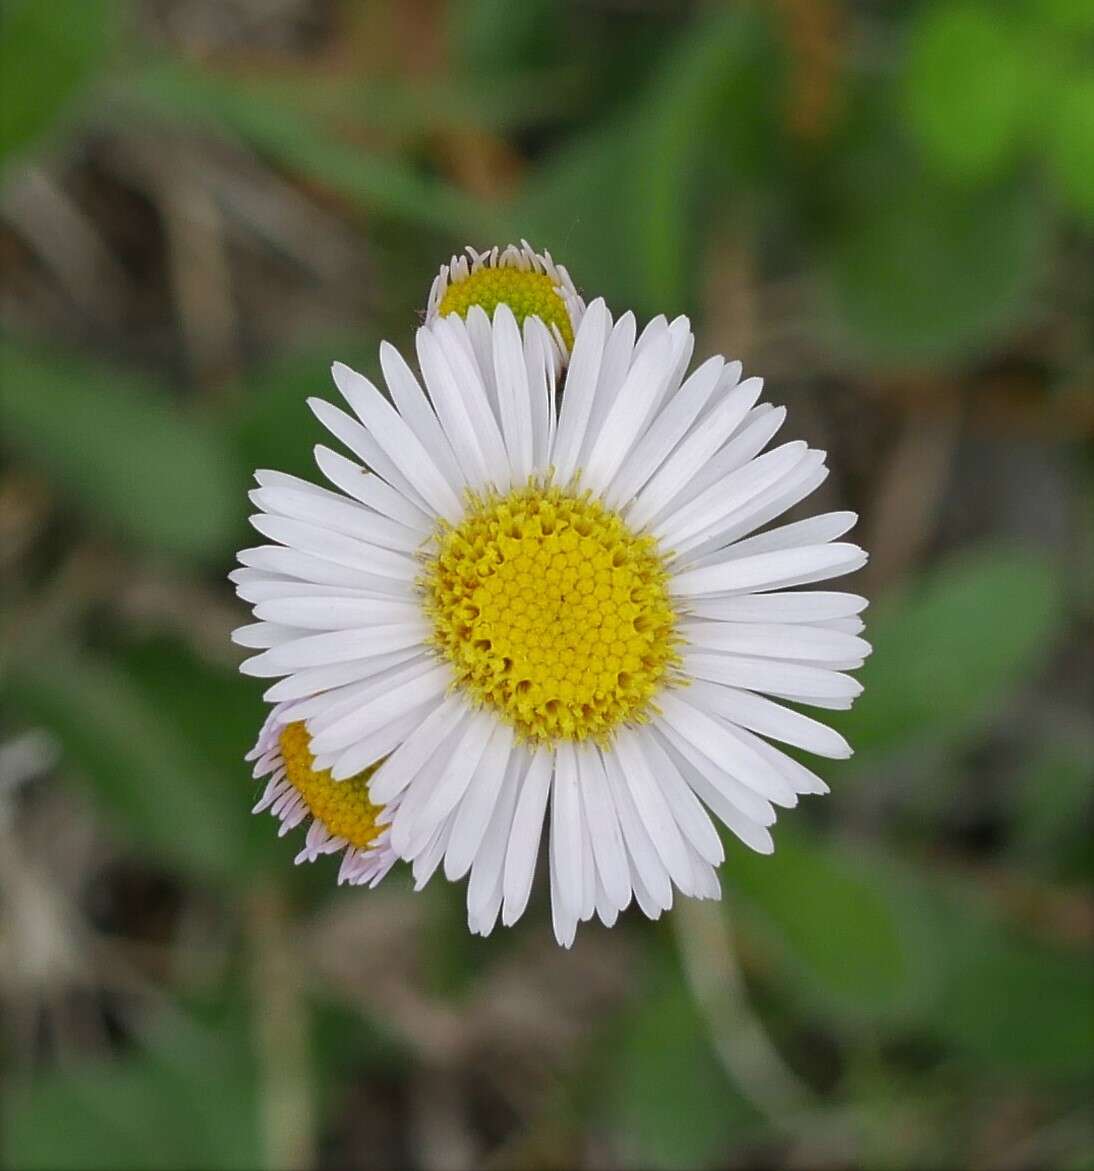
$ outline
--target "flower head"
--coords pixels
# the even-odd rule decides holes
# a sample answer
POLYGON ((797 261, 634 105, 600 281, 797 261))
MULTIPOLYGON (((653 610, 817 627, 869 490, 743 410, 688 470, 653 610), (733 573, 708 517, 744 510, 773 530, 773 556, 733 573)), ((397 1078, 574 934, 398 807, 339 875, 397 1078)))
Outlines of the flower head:
POLYGON ((304 844, 295 862, 314 861, 321 855, 343 852, 338 882, 376 886, 397 859, 389 847, 387 830, 380 820, 384 808, 371 803, 367 784, 376 766, 369 767, 354 776, 335 783, 328 770, 317 770, 310 749, 310 738, 303 720, 294 718, 289 705, 280 705, 271 711, 247 760, 255 761, 254 778, 268 778, 264 791, 254 809, 256 813, 268 810, 281 821, 280 836, 308 820, 309 824, 304 844))
MULTIPOLYGON (((568 947, 580 922, 596 915, 607 925, 633 900, 652 918, 673 905, 674 888, 693 897, 718 897, 723 845, 711 815, 755 851, 771 852, 776 807, 793 808, 801 794, 826 792, 823 781, 775 745, 781 742, 829 758, 851 754, 845 739, 796 707, 847 708, 861 689, 847 673, 867 656, 857 595, 798 588, 861 568, 867 557, 840 539, 856 518, 842 511, 765 529, 825 479, 824 453, 795 440, 765 451, 785 419, 785 410, 760 403, 761 379, 741 379, 741 365, 714 356, 687 374, 694 342, 686 319, 654 319, 639 336, 632 313, 614 320, 601 299, 582 309, 568 358, 560 326, 536 313, 519 320, 508 300, 449 314, 442 309, 457 283, 523 252, 508 250, 442 271, 416 344, 420 376, 385 342, 379 354, 387 393, 340 363, 332 374, 352 414, 313 399, 315 415, 356 460, 318 446, 315 457, 330 489, 275 472, 258 472, 253 525, 272 543, 242 552, 234 580, 259 620, 236 637, 262 651, 242 664, 244 673, 276 680, 266 693, 305 749, 309 776, 320 776, 323 801, 344 785, 357 785, 386 826, 383 849, 410 862, 419 887, 442 866, 450 881, 468 875, 468 923, 479 934, 519 919, 527 903, 546 822, 554 933, 568 947)), ((274 790, 291 816, 327 818, 328 839, 360 847, 285 767, 293 792, 274 790)))
POLYGON ((471 309, 476 306, 490 319, 499 304, 507 304, 521 327, 530 316, 544 322, 562 357, 569 353, 585 306, 565 267, 554 262, 549 252, 537 253, 525 240, 518 246, 496 247, 481 253, 468 246, 466 256, 453 256, 448 264, 442 266, 431 288, 427 305, 427 322, 438 316, 455 315, 466 319, 471 309))

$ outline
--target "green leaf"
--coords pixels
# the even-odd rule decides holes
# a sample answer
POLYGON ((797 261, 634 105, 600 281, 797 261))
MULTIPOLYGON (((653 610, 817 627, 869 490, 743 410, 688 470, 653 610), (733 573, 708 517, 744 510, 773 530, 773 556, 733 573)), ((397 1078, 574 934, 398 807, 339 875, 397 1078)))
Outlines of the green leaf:
POLYGON ((254 743, 266 713, 259 686, 229 667, 204 662, 175 640, 158 638, 125 648, 118 658, 119 665, 144 702, 155 709, 174 735, 188 745, 199 790, 207 794, 210 816, 216 816, 231 831, 233 860, 240 875, 258 867, 276 867, 292 875, 291 858, 300 845, 277 840, 276 823, 272 818, 251 816, 249 812, 265 782, 252 780, 251 766, 242 759, 254 743))
POLYGON ((730 864, 746 928, 776 929, 783 946, 775 951, 777 977, 806 1003, 859 1029, 864 1017, 887 1021, 905 1035, 926 1034, 969 1062, 991 1069, 1022 1067, 1050 1076, 1084 1076, 1094 1071, 1094 999, 1090 994, 1090 950, 1065 951, 1007 923, 984 896, 992 889, 975 890, 958 870, 942 878, 895 858, 849 848, 845 843, 820 845, 779 827, 776 854, 766 859, 737 850, 730 864))
POLYGON ((531 65, 543 64, 552 46, 558 42, 561 25, 555 0, 524 0, 516 6, 506 0, 459 0, 452 7, 449 19, 452 26, 453 38, 463 66, 473 75, 491 77, 515 72, 531 65))
POLYGON ((697 20, 677 45, 648 94, 643 131, 637 144, 640 179, 631 196, 636 200, 644 290, 649 299, 683 307, 693 290, 688 274, 696 269, 696 185, 701 176, 701 164, 713 141, 717 115, 722 109, 746 106, 755 116, 758 101, 741 102, 741 93, 734 93, 734 82, 746 73, 758 49, 756 24, 738 12, 714 9, 709 17, 697 20))
POLYGON ((6 682, 8 702, 23 719, 50 732, 60 742, 65 766, 87 781, 93 794, 113 813, 139 849, 201 876, 223 876, 242 867, 249 793, 241 765, 238 785, 228 784, 222 772, 211 772, 206 761, 172 722, 171 713, 162 709, 121 671, 105 661, 53 652, 34 661, 16 664, 6 682))
POLYGON ((924 988, 930 989, 916 1013, 940 1037, 971 1057, 996 1065, 1028 1067, 1052 1076, 1090 1076, 1094 1071, 1094 998, 1091 994, 1089 952, 1069 952, 1044 943, 1004 923, 983 901, 959 889, 934 882, 921 884, 918 897, 927 914, 922 939, 929 942, 933 971, 923 973, 924 988))
POLYGON ((120 6, 112 0, 53 0, 48 5, 35 0, 5 0, 0 14, 0 164, 16 151, 29 146, 47 132, 106 63, 117 29, 120 6))
POLYGON ((133 379, 87 362, 0 343, 3 391, 0 397, 0 431, 5 444, 48 472, 79 508, 141 546, 188 558, 209 558, 229 548, 242 512, 242 476, 224 439, 215 430, 174 410, 161 390, 157 395, 133 379))
POLYGON ((1003 14, 993 8, 971 5, 924 7, 911 32, 905 81, 905 104, 910 126, 928 159, 946 174, 961 180, 982 182, 996 176, 1015 157, 1035 112, 1037 76, 1030 62, 1021 30, 1010 25, 1003 14))
POLYGON ((670 1169, 687 1169, 709 1165, 734 1141, 739 1142, 741 1131, 756 1124, 755 1114, 731 1086, 712 1051, 703 1025, 679 972, 665 970, 644 991, 635 1010, 625 1020, 623 1033, 613 1048, 606 1075, 614 1125, 637 1166, 670 1169))
POLYGON ((891 750, 924 738, 942 739, 969 736, 1021 684, 1033 679, 1063 625, 1063 597, 1059 575, 1046 557, 1003 549, 984 549, 959 555, 931 571, 902 595, 870 611, 869 636, 875 650, 858 676, 865 690, 851 713, 832 713, 829 721, 849 737, 857 752, 891 750))
POLYGON ((791 963, 804 969, 814 996, 819 991, 836 1010, 868 1013, 896 1005, 907 988, 908 966, 901 934, 901 922, 892 901, 877 886, 868 861, 851 848, 820 846, 779 827, 775 855, 764 858, 729 842, 732 888, 776 935, 791 963))
POLYGON ((1028 767, 1022 771, 1013 801, 1014 844, 1018 858, 1041 873, 1057 878, 1080 877, 1094 866, 1089 840, 1089 811, 1094 803, 1090 780, 1090 763, 1094 758, 1094 730, 1077 728, 1066 736, 1058 729, 1046 730, 1046 741, 1028 767))
POLYGON ((1094 220, 1094 76, 1089 73, 1064 79, 1059 98, 1059 105, 1051 124, 1049 146, 1050 164, 1065 198, 1072 207, 1088 219, 1094 220))
POLYGON ((108 1062, 95 1061, 47 1072, 13 1088, 6 1106, 1 1147, 5 1164, 33 1171, 50 1171, 59 1167, 79 1171, 172 1171, 185 1167, 248 1171, 263 1164, 258 1131, 256 1077, 246 1035, 241 1029, 219 1027, 214 1033, 177 1019, 172 1026, 151 1037, 138 1053, 108 1062))
MULTIPOLYGON (((727 150, 727 124, 738 120, 741 108, 762 109, 764 78, 758 75, 762 37, 758 22, 745 13, 715 9, 682 32, 662 65, 626 110, 564 146, 532 175, 512 214, 522 233, 569 259, 576 279, 587 288, 647 313, 685 309, 694 294, 697 246, 712 188, 701 180, 727 150)), ((725 165, 733 169, 739 160, 730 157, 725 165)))
POLYGON ((1094 8, 1088 0, 1031 0, 1031 5, 1035 6, 1039 17, 1068 35, 1081 36, 1094 36, 1094 8))
POLYGON ((847 202, 847 220, 834 236, 824 276, 830 325, 836 344, 845 344, 869 359, 885 363, 922 364, 969 357, 984 349, 1024 311, 1036 278, 1046 225, 1037 192, 1019 184, 967 193, 937 186, 889 161, 885 172, 871 176, 856 198, 847 202))

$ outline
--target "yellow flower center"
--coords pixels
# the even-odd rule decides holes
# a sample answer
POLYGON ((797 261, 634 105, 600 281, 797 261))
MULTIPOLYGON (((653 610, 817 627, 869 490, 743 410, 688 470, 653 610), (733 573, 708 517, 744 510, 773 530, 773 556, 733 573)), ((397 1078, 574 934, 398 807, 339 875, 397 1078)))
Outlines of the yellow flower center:
POLYGON ((322 823, 330 834, 344 838, 352 846, 365 849, 379 836, 383 829, 376 820, 383 807, 372 804, 369 798, 368 781, 380 762, 345 780, 335 781, 328 770, 315 771, 309 736, 304 722, 294 722, 286 725, 280 732, 279 741, 287 778, 300 794, 314 818, 322 823))
POLYGON ((553 278, 549 274, 500 265, 480 268, 463 279, 449 284, 437 309, 441 316, 452 314, 465 317, 472 305, 479 305, 492 317, 497 304, 506 303, 522 326, 526 316, 537 316, 549 325, 556 325, 568 349, 572 347, 574 339, 571 321, 565 302, 557 291, 553 278))
POLYGON ((633 535, 619 515, 586 495, 578 496, 533 482, 502 497, 475 499, 466 517, 455 527, 442 526, 423 582, 427 609, 435 625, 434 643, 453 665, 459 683, 479 703, 492 707, 528 741, 606 740, 621 723, 645 721, 654 696, 677 661, 674 612, 668 596, 666 571, 653 538, 633 535))

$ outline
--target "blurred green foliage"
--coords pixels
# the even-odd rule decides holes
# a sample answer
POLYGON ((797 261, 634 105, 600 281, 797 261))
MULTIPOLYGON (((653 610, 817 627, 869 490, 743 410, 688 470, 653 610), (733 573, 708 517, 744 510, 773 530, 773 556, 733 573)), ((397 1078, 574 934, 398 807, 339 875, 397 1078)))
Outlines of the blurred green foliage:
MULTIPOLYGON (((1094 12, 1083 0, 950 2, 850 9, 819 133, 796 134, 786 108, 801 50, 762 6, 710 6, 622 16, 610 6, 458 0, 444 13, 453 66, 445 77, 370 76, 363 70, 237 68, 143 43, 133 9, 103 0, 4 0, 0 28, 0 157, 7 179, 92 135, 124 134, 133 123, 236 144, 342 213, 385 260, 377 317, 413 321, 420 252, 527 236, 568 264, 585 290, 645 314, 701 311, 721 241, 746 241, 754 264, 805 277, 800 331, 880 381, 913 372, 949 379, 993 352, 1016 325, 1039 321, 1059 239, 1077 239, 1094 215, 1094 12), (500 139, 521 161, 513 188, 486 199, 436 163, 429 142, 444 131, 500 139)), ((937 1059, 900 1068, 902 1105, 930 1121, 938 1084, 974 1098, 1002 1080, 1023 1085, 1047 1117, 1070 1111, 1091 1085, 1094 1023, 1088 952, 1014 916, 977 868, 946 842, 949 784, 1043 675, 1078 619, 1056 554, 980 540, 894 587, 868 615, 876 653, 861 673, 866 695, 852 713, 830 713, 861 755, 830 770, 834 829, 793 814, 772 859, 751 855, 729 840, 723 878, 751 989, 776 1039, 809 1029, 837 1050, 841 1078, 825 1102, 885 1114, 886 1082, 873 1076, 888 1047, 914 1041, 937 1059), (910 776, 912 812, 876 828, 853 817, 857 800, 910 776)), ((326 381, 327 339, 267 358, 211 399, 106 359, 87 337, 24 336, 16 329, 0 343, 0 441, 14 465, 44 479, 76 527, 119 549, 133 569, 217 589, 245 532, 245 490, 254 465, 308 474, 314 439, 302 400, 326 381)), ((262 718, 258 689, 178 635, 95 623, 80 631, 20 630, 2 678, 7 728, 45 728, 125 846, 179 883, 213 891, 231 920, 255 884, 280 889, 302 906, 331 880, 330 868, 291 873, 292 848, 246 812, 253 791, 240 760, 262 718)), ((239 1011, 214 1021, 181 996, 114 1058, 25 1071, 6 1102, 0 1153, 17 1167, 253 1167, 263 1163, 253 1028, 239 1011)), ((590 1127, 610 1126, 635 1166, 715 1166, 735 1145, 774 1135, 723 1069, 664 929, 633 926, 637 989, 603 1030, 585 1105, 590 1127)), ((991 865, 1053 884, 1088 880, 1089 731, 1041 726, 1025 707, 1024 758, 994 799, 1012 828, 991 865)), ((461 932, 461 890, 426 893, 428 989, 458 1007, 515 946, 508 938, 481 945, 461 932)), ((397 1039, 362 1039, 309 999, 320 1065, 331 1079, 373 1064, 401 1076, 415 1058, 397 1039)), ((381 331, 371 321, 338 355, 368 369, 381 331)), ((49 585, 33 575, 17 599, 21 615, 49 585)), ((240 975, 233 963, 214 999, 232 1001, 240 975)), ((957 1141, 934 1154, 960 1164, 968 1150, 957 1141)))
POLYGON ((10 155, 33 144, 36 139, 49 133, 70 111, 82 89, 100 76, 114 42, 121 8, 110 0, 61 0, 48 6, 29 0, 4 0, 0 17, 0 167, 10 155))

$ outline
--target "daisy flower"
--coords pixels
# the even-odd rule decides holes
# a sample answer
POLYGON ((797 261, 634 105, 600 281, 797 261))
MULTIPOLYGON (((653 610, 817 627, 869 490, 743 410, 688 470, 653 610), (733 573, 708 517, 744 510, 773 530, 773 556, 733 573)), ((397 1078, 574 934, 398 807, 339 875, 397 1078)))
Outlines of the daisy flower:
POLYGON ((252 812, 259 813, 269 810, 280 822, 279 837, 305 822, 309 823, 304 845, 294 861, 298 863, 315 861, 319 856, 339 852, 343 855, 338 877, 339 883, 376 886, 397 860, 390 846, 388 829, 377 819, 382 809, 371 802, 367 785, 376 764, 349 778, 333 781, 329 771, 316 768, 304 722, 285 718, 285 704, 272 708, 247 759, 254 762, 254 778, 268 778, 265 788, 252 812))
MULTIPOLYGON (((630 312, 614 320, 601 299, 582 309, 569 347, 559 323, 523 310, 525 286, 516 281, 488 309, 454 295, 480 272, 505 270, 533 282, 548 263, 502 266, 508 251, 443 272, 416 342, 419 376, 389 343, 379 351, 386 392, 340 363, 332 376, 350 411, 312 399, 316 417, 356 459, 319 445, 315 459, 330 489, 269 470, 257 473, 254 526, 271 543, 243 551, 233 578, 258 621, 237 631, 237 641, 261 651, 240 669, 275 681, 267 692, 281 726, 296 728, 327 798, 341 784, 364 785, 390 852, 410 863, 419 888, 441 867, 449 881, 468 876, 468 926, 482 935, 524 913, 545 835, 554 933, 565 947, 593 914, 609 926, 633 900, 651 918, 671 907, 675 893, 718 898, 723 846, 712 816, 752 849, 770 853, 776 812, 827 786, 777 743, 835 759, 851 755, 844 738, 797 707, 847 708, 861 689, 849 674, 871 650, 860 636, 865 600, 852 594, 799 589, 860 568, 867 556, 842 538, 857 518, 845 511, 766 528, 825 480, 824 453, 795 440, 769 449, 786 411, 758 401, 763 383, 717 355, 688 372, 694 343, 687 319, 655 319, 640 334, 630 312)), ((286 769, 277 797, 292 817, 314 816, 331 842, 353 842, 286 769)))
MULTIPOLYGON (((557 373, 569 354, 585 306, 566 268, 554 262, 549 252, 536 253, 525 240, 518 246, 495 247, 482 253, 468 246, 465 256, 453 256, 448 264, 442 266, 432 285, 427 302, 426 321, 453 314, 464 317, 472 306, 481 307, 489 318, 499 304, 507 304, 521 326, 527 317, 537 317, 547 326, 557 373)), ((484 321, 479 317, 475 329, 484 321)))

